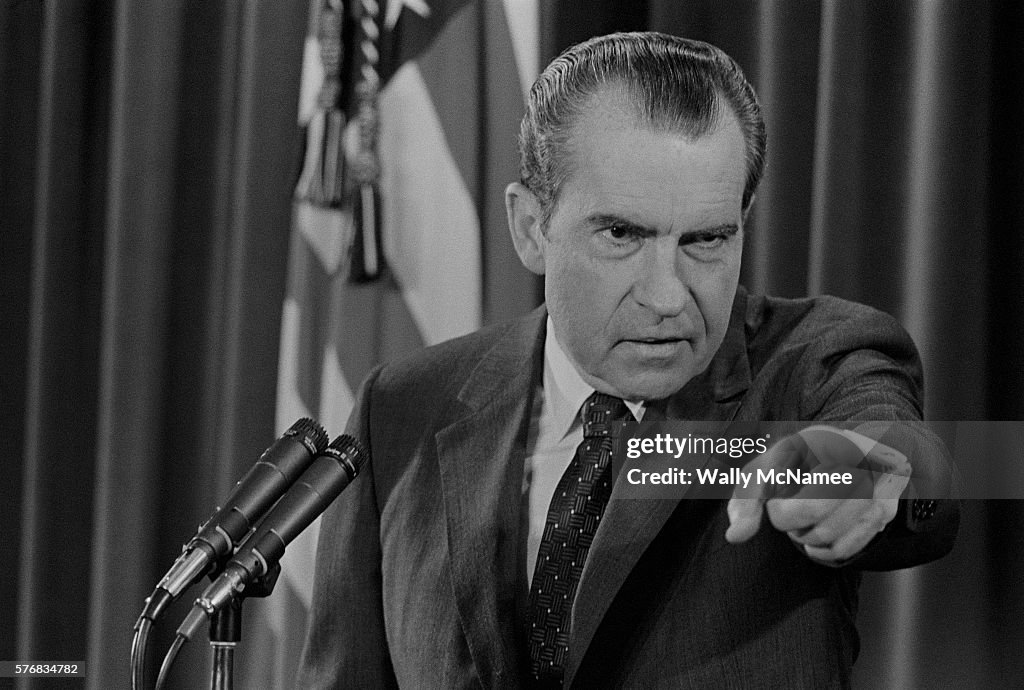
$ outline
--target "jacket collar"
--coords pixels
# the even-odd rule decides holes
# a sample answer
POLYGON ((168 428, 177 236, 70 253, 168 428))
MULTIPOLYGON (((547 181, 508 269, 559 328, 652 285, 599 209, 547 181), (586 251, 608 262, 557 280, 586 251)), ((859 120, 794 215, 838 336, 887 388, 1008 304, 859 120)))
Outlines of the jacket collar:
POLYGON ((520 667, 521 632, 517 623, 523 572, 520 527, 526 442, 534 390, 541 374, 545 310, 541 307, 504 330, 480 360, 458 394, 448 418, 455 420, 435 435, 447 530, 448 548, 455 601, 476 673, 485 687, 506 687, 515 683, 520 667))

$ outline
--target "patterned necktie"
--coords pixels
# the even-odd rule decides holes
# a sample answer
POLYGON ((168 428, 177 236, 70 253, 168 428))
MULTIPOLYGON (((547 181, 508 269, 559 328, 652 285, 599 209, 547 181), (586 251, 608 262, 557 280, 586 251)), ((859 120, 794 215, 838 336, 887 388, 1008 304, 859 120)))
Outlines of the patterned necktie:
POLYGON ((624 419, 629 412, 621 399, 595 392, 587 399, 582 408, 584 438, 556 488, 547 515, 529 597, 529 651, 532 679, 544 685, 561 686, 568 649, 572 606, 584 564, 600 520, 611 494, 611 453, 612 449, 611 422, 624 419))

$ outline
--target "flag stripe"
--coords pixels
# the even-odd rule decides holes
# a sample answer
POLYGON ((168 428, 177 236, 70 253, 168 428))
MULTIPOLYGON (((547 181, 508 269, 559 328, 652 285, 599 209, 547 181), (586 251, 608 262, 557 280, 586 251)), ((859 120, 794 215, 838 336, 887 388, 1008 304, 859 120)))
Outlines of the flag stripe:
MULTIPOLYGON (((417 0, 418 13, 407 1, 392 32, 385 33, 381 48, 383 86, 379 99, 379 126, 381 229, 386 268, 380 280, 357 285, 347 282, 349 240, 354 226, 349 209, 319 207, 306 200, 296 202, 290 251, 288 292, 283 309, 278 391, 278 429, 283 430, 301 415, 317 417, 333 436, 342 430, 352 408, 354 391, 373 365, 475 329, 483 322, 484 274, 494 290, 519 290, 530 307, 534 296, 509 269, 512 254, 505 226, 501 187, 517 176, 515 136, 523 108, 522 87, 532 77, 537 53, 536 0, 470 1, 425 0, 428 16, 417 0), (517 27, 529 27, 526 38, 513 40, 506 22, 514 12, 517 27)), ((244 686, 284 688, 293 686, 312 594, 312 574, 318 536, 316 524, 287 547, 272 606, 258 607, 267 635, 261 635, 260 648, 248 658, 240 681, 244 686)), ((319 61, 318 20, 312 15, 306 49, 300 117, 304 123, 328 120, 323 110, 311 119, 324 71, 319 61)), ((331 146, 320 159, 331 161, 340 137, 325 130, 323 136, 310 136, 321 146, 331 146)), ((342 137, 350 161, 360 134, 350 121, 342 137)), ((323 186, 324 178, 319 169, 307 175, 312 184, 323 186)), ((351 57, 357 36, 348 34, 344 53, 351 57)), ((346 3, 346 21, 352 30, 355 4, 346 3)), ((311 0, 311 13, 319 12, 324 0, 311 0)), ((359 66, 351 63, 341 66, 349 76, 359 66)), ((342 104, 353 118, 352 103, 342 104)))
POLYGON ((475 330, 480 324, 480 227, 474 202, 457 162, 447 146, 439 115, 417 62, 406 63, 394 76, 382 94, 382 132, 381 151, 383 164, 382 183, 385 223, 394 230, 386 234, 385 251, 425 343, 431 344, 475 330))
POLYGON ((407 62, 402 69, 417 65, 426 92, 431 100, 451 157, 455 161, 464 180, 466 189, 475 196, 479 192, 474 185, 479 177, 478 157, 483 95, 480 90, 481 77, 479 59, 483 45, 478 26, 480 7, 476 4, 469 4, 453 15, 432 45, 413 61, 407 62))
MULTIPOLYGON (((540 27, 537 0, 503 0, 505 22, 500 22, 499 27, 506 30, 512 42, 515 60, 523 101, 525 102, 532 84, 539 71, 539 33, 540 27)), ((502 51, 493 51, 493 55, 502 51)))
POLYGON ((320 367, 310 367, 308 363, 321 362, 323 349, 329 332, 331 316, 328 304, 324 298, 334 277, 326 272, 322 264, 302 233, 295 233, 292 240, 290 261, 294 279, 289 280, 288 297, 299 307, 297 329, 295 340, 296 351, 295 355, 299 363, 295 369, 297 393, 306 409, 315 412, 320 409, 321 374, 320 367))
POLYGON ((484 22, 485 76, 480 86, 486 112, 480 132, 481 170, 479 201, 484 257, 482 282, 483 298, 483 323, 491 323, 530 310, 537 304, 540 292, 538 279, 530 273, 515 259, 516 254, 507 225, 503 191, 508 183, 518 179, 518 163, 517 137, 525 103, 524 82, 527 92, 537 72, 536 64, 539 47, 536 43, 540 25, 533 24, 531 35, 516 39, 509 33, 512 16, 506 16, 511 5, 514 12, 522 14, 514 28, 530 17, 536 22, 536 0, 506 0, 505 4, 488 4, 484 22))
MULTIPOLYGON (((350 318, 336 318, 332 326, 331 341, 336 351, 339 368, 350 389, 355 390, 375 364, 418 349, 425 344, 396 283, 387 275, 379 281, 361 285, 346 284, 341 279, 333 285, 331 297, 332 312, 350 318), (372 315, 372 318, 359 318, 355 315, 372 315)), ((346 417, 351 408, 345 408, 346 417)))

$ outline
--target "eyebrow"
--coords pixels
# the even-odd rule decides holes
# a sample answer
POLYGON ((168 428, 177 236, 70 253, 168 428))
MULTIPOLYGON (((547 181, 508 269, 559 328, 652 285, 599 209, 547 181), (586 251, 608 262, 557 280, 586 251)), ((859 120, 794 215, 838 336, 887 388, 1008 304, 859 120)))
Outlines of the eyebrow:
POLYGON ((730 236, 736 234, 739 230, 739 226, 734 223, 727 223, 725 224, 715 225, 685 233, 681 236, 684 238, 701 235, 723 235, 730 236))
MULTIPOLYGON (((656 229, 636 222, 615 214, 598 213, 587 216, 585 220, 588 225, 601 227, 618 226, 629 229, 644 236, 656 236, 658 233, 656 229)), ((735 235, 739 230, 739 226, 735 222, 704 227, 682 233, 680 237, 680 242, 685 242, 704 235, 735 235)))

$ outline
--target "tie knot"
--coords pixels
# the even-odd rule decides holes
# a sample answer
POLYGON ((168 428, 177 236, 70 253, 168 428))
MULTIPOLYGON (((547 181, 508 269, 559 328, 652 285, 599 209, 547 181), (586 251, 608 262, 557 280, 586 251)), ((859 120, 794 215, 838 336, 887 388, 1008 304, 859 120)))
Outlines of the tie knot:
POLYGON ((583 425, 584 438, 591 438, 611 435, 611 422, 625 420, 629 412, 623 400, 616 397, 598 392, 594 392, 584 403, 581 410, 583 425))

